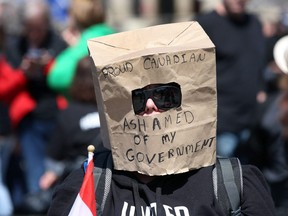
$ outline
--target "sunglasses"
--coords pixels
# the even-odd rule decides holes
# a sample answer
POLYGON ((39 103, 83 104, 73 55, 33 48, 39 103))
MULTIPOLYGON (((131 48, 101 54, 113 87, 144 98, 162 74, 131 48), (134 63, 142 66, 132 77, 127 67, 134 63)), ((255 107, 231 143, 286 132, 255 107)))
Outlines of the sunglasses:
POLYGON ((158 109, 166 111, 172 108, 180 107, 181 103, 182 97, 180 85, 176 83, 169 83, 167 84, 160 84, 150 85, 140 89, 136 89, 132 91, 132 101, 133 107, 135 114, 139 114, 145 111, 146 107, 147 99, 151 98, 157 107, 158 109))

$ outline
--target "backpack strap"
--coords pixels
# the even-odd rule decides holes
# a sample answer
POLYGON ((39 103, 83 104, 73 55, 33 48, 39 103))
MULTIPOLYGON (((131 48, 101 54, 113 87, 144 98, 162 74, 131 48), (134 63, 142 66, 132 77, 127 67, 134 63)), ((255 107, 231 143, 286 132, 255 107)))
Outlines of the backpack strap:
MULTIPOLYGON (((98 143, 97 141, 95 147, 96 151, 94 154, 94 168, 93 170, 94 182, 96 201, 96 206, 97 216, 102 216, 106 200, 110 191, 111 182, 112 178, 112 172, 113 162, 112 158, 111 151, 105 148, 102 143, 100 139, 98 143)), ((96 138, 99 139, 99 136, 96 138)))
POLYGON ((97 208, 96 206, 97 212, 97 216, 99 216, 103 215, 103 212, 106 200, 110 191, 110 188, 112 176, 112 158, 110 150, 109 152, 103 152, 96 155, 95 154, 94 165, 93 173, 94 177, 94 184, 95 188, 96 200, 97 208))
POLYGON ((227 215, 236 216, 241 215, 241 202, 243 195, 243 187, 242 170, 240 162, 238 158, 219 158, 218 156, 215 166, 213 170, 213 182, 214 192, 215 196, 221 207, 227 215))

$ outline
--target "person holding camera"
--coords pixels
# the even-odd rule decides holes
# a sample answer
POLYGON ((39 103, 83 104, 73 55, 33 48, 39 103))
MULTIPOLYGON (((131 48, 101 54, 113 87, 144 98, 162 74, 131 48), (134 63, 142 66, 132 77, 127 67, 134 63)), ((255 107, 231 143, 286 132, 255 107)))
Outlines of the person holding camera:
MULTIPOLYGON (((12 97, 14 103, 9 105, 13 108, 12 116, 13 126, 19 139, 20 154, 16 155, 23 161, 23 172, 25 179, 24 197, 23 201, 25 204, 26 196, 36 194, 40 191, 39 180, 45 169, 44 167, 45 151, 51 131, 54 128, 56 116, 60 108, 58 95, 49 88, 46 82, 48 72, 55 58, 67 45, 61 37, 54 29, 50 21, 50 16, 49 7, 45 1, 32 0, 23 2, 20 6, 21 26, 23 29, 21 34, 12 36, 7 38, 5 54, 7 61, 13 68, 19 70, 17 73, 22 73, 21 77, 23 82, 23 89, 17 94, 12 97), (25 101, 21 100, 20 94, 25 95, 25 101)), ((21 86, 15 85, 13 92, 21 86)))

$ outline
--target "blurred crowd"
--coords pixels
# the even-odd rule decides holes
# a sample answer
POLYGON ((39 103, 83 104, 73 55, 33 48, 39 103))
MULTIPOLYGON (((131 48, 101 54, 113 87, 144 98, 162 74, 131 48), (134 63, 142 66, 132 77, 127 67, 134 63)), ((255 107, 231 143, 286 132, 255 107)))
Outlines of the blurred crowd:
MULTIPOLYGON (((236 9, 231 8, 231 16, 226 15, 219 4, 222 0, 173 0, 108 0, 0 0, 0 215, 27 214, 46 214, 54 187, 72 170, 80 165, 86 158, 88 145, 99 141, 100 124, 86 43, 87 39, 135 28, 164 23, 198 20, 216 46, 218 98, 218 154, 222 156, 239 157, 242 163, 252 163, 262 170, 270 186, 279 216, 288 211, 288 104, 288 73, 276 63, 275 44, 288 33, 288 5, 287 1, 239 0, 248 4, 244 13, 250 15, 240 20, 236 9)), ((281 47, 288 47, 287 39, 281 47)))

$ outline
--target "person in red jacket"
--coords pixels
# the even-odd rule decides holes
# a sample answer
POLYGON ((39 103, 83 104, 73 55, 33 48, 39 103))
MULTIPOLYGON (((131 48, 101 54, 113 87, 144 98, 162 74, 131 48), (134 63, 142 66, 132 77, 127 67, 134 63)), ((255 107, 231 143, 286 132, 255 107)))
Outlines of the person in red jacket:
POLYGON ((6 84, 1 85, 1 100, 5 101, 9 106, 9 114, 19 142, 21 163, 23 163, 23 171, 25 182, 25 187, 23 199, 24 207, 30 196, 36 196, 41 190, 39 184, 39 180, 45 169, 44 163, 46 155, 45 149, 47 147, 50 134, 55 126, 56 116, 59 110, 58 98, 58 94, 56 93, 47 86, 47 74, 57 54, 63 50, 67 45, 58 33, 56 33, 50 21, 50 17, 49 8, 45 1, 36 1, 32 0, 23 2, 20 8, 23 22, 23 30, 20 35, 5 38, 5 49, 3 52, 4 56, 1 62, 2 78, 6 84))
POLYGON ((26 88, 27 80, 24 73, 19 69, 13 69, 7 62, 7 61, 3 55, 0 60, 0 100, 4 102, 9 105, 9 112, 10 118, 14 127, 16 127, 21 120, 29 113, 35 108, 36 104, 35 100, 31 97, 26 88))

